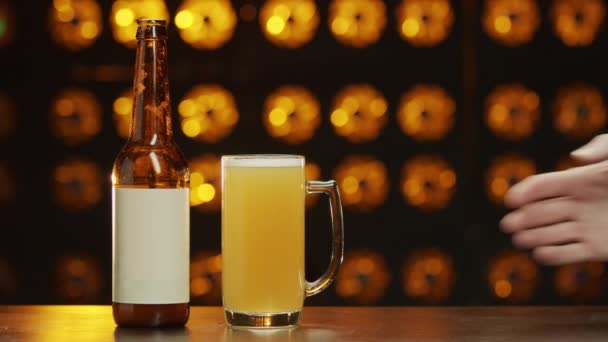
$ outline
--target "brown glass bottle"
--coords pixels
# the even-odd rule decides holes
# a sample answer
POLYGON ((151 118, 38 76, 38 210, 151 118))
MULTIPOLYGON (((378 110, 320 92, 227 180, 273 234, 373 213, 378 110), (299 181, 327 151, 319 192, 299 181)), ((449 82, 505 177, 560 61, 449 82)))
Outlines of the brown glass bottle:
POLYGON ((166 22, 162 20, 140 19, 138 23, 136 61, 133 93, 134 97, 133 118, 130 137, 116 159, 112 173, 113 243, 113 316, 117 325, 135 327, 161 327, 185 325, 189 316, 189 170, 183 154, 173 139, 168 79, 166 32, 166 22))

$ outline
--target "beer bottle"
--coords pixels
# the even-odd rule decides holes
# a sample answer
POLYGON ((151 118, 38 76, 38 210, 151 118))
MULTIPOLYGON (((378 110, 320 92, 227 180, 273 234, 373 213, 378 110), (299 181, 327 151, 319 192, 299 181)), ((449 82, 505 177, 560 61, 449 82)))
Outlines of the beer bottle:
POLYGON ((174 140, 172 132, 167 60, 167 29, 165 20, 138 19, 136 62, 133 90, 134 102, 130 137, 116 159, 112 175, 113 255, 113 316, 117 325, 135 327, 160 327, 185 325, 189 316, 189 170, 185 158, 174 140))

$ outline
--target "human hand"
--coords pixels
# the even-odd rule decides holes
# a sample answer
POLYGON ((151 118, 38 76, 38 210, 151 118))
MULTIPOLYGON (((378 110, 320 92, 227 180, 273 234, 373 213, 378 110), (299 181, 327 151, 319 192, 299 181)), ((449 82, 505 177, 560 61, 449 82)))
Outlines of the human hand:
POLYGON ((562 264, 583 261, 608 261, 608 159, 608 135, 602 135, 595 138, 588 144, 573 152, 572 156, 580 162, 588 165, 558 172, 553 172, 529 177, 514 186, 505 196, 505 205, 515 209, 501 220, 501 228, 504 232, 513 234, 512 241, 517 247, 533 249, 533 255, 539 262, 549 264, 562 264))

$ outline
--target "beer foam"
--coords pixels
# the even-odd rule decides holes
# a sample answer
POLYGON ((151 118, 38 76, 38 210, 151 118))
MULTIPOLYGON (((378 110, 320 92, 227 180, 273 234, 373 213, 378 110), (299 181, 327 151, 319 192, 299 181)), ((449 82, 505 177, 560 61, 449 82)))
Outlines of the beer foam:
POLYGON ((304 167, 304 157, 296 155, 277 155, 269 154, 267 155, 242 155, 222 156, 222 163, 224 167, 304 167))

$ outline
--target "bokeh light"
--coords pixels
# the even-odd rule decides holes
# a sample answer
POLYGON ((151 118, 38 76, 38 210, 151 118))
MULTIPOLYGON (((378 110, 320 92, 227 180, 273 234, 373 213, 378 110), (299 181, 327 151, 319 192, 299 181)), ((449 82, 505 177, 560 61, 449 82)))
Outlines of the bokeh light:
POLYGON ((576 46, 586 46, 592 44, 596 37, 602 25, 606 12, 606 6, 602 0, 554 0, 550 11, 553 22, 553 28, 556 34, 562 41, 565 45, 573 47, 576 46))
POLYGON ((377 138, 386 124, 388 104, 386 98, 377 90, 370 85, 366 84, 355 84, 344 87, 335 97, 330 113, 330 121, 334 128, 335 133, 353 143, 362 143, 371 141, 377 138))
MULTIPOLYGON (((307 181, 314 180, 321 180, 321 169, 319 165, 307 159, 305 166, 305 177, 307 181)), ((305 202, 306 208, 312 208, 318 201, 320 194, 316 193, 306 195, 305 202)))
POLYGON ((521 84, 517 83, 498 86, 487 96, 485 103, 485 119, 486 123, 492 132, 497 136, 503 139, 511 141, 518 141, 526 138, 530 136, 538 125, 541 116, 540 107, 540 99, 537 93, 521 84))
POLYGON ((14 104, 12 100, 6 95, 0 93, 0 141, 9 137, 14 134, 16 127, 16 112, 14 104))
POLYGON ((221 161, 218 156, 211 154, 205 154, 190 161, 190 206, 195 208, 204 212, 214 212, 220 209, 221 205, 221 161))
POLYGON ((179 104, 178 107, 182 132, 188 137, 206 143, 215 143, 225 138, 231 134, 239 118, 239 113, 234 98, 230 92, 218 85, 203 84, 196 86, 186 94, 179 104))
POLYGON ((132 89, 127 89, 120 93, 120 95, 114 100, 113 105, 113 118, 116 130, 119 136, 123 138, 128 138, 130 134, 131 129, 133 106, 133 94, 132 89))
POLYGON ((136 45, 137 19, 142 18, 148 18, 161 19, 169 21, 169 14, 166 6, 164 0, 117 0, 113 3, 110 18, 111 26, 114 39, 118 42, 130 48, 134 48, 136 45))
POLYGON ((368 305, 377 303, 384 296, 391 279, 391 275, 384 256, 374 251, 368 250, 356 250, 347 253, 336 279, 335 289, 337 294, 345 300, 358 304, 368 305))
POLYGON ((2 1, 0 4, 0 47, 3 47, 11 43, 15 35, 15 15, 13 9, 8 1, 2 1))
POLYGON ((368 212, 383 204, 386 198, 389 188, 389 182, 386 167, 382 162, 370 156, 349 156, 335 168, 334 176, 340 188, 342 202, 345 207, 357 211, 368 212))
POLYGON ((506 46, 512 47, 521 45, 531 41, 540 25, 541 19, 538 6, 535 0, 486 0, 482 21, 483 27, 488 36, 506 46))
POLYGON ((360 48, 366 47, 378 41, 382 35, 387 22, 386 13, 386 6, 382 0, 332 0, 329 9, 329 27, 335 38, 341 43, 345 45, 360 48))
POLYGON ((202 251, 195 254, 190 263, 190 292, 191 302, 196 304, 217 305, 221 305, 221 284, 222 276, 221 278, 222 265, 221 254, 204 251, 202 251))
POLYGON ((600 297, 604 294, 606 286, 606 275, 605 264, 598 262, 585 262, 565 265, 557 267, 554 274, 554 284, 557 294, 571 302, 592 304, 600 297))
POLYGON ((53 0, 49 16, 49 27, 52 39, 59 45, 70 51, 76 51, 91 46, 101 34, 103 27, 103 21, 100 6, 96 0, 53 0))
POLYGON ((454 15, 449 0, 402 0, 396 10, 397 28, 402 38, 415 46, 422 47, 429 47, 434 46, 445 40, 451 31, 454 20, 454 15))
POLYGON ((13 301, 16 295, 17 291, 17 278, 14 270, 10 263, 5 258, 0 258, 0 303, 4 304, 13 301))
POLYGON ((435 211, 446 207, 452 198, 456 188, 457 178, 454 170, 448 163, 439 157, 427 155, 421 155, 408 160, 403 166, 401 174, 401 191, 407 203, 424 211, 435 211))
POLYGON ((103 285, 103 279, 99 265, 97 261, 88 255, 79 253, 72 255, 66 255, 59 258, 56 264, 54 278, 55 276, 55 291, 59 299, 65 303, 94 303, 99 299, 101 290, 103 285))
POLYGON ((438 249, 433 248, 416 251, 410 255, 403 265, 402 274, 403 289, 406 295, 421 302, 429 304, 436 304, 444 302, 449 298, 452 293, 453 287, 455 280, 455 273, 452 259, 450 256, 438 249))
POLYGON ((0 163, 0 205, 11 202, 15 199, 16 193, 16 184, 13 172, 4 163, 0 163))
POLYGON ((68 145, 77 145, 89 141, 98 134, 102 126, 102 109, 94 94, 86 90, 74 88, 69 88, 60 92, 53 100, 51 106, 51 114, 50 121, 51 131, 54 136, 68 145))
POLYGON ((180 37, 192 47, 200 49, 216 49, 220 47, 230 40, 233 35, 237 20, 236 14, 229 0, 184 0, 178 9, 175 18, 175 24, 178 28, 180 37))
POLYGON ((100 168, 95 162, 82 159, 72 158, 59 163, 52 172, 52 192, 53 198, 56 204, 69 211, 82 211, 91 209, 100 203, 105 191, 105 183, 100 168))
POLYGON ((599 133, 605 128, 607 117, 607 111, 605 103, 599 90, 595 87, 591 85, 582 83, 575 83, 559 89, 553 104, 553 125, 557 131, 569 138, 574 139, 587 139, 599 133))
POLYGON ((320 105, 314 95, 304 87, 287 85, 279 88, 269 95, 266 99, 264 105, 263 121, 267 131, 271 136, 288 144, 300 144, 312 138, 321 122, 320 105))
POLYGON ((526 252, 518 251, 508 251, 500 253, 491 259, 488 265, 488 271, 487 280, 490 291, 495 298, 510 304, 518 304, 527 302, 531 300, 539 284, 540 278, 539 267, 526 252))
POLYGON ((414 139, 421 142, 441 140, 450 130, 454 126, 456 105, 455 102, 449 94, 442 88, 438 86, 421 84, 415 86, 402 95, 399 106, 397 116, 398 122, 403 132, 414 139))
POLYGON ((267 0, 263 5, 260 11, 259 19, 262 30, 269 41, 278 46, 288 48, 297 48, 306 44, 311 41, 315 34, 319 23, 319 14, 314 0, 267 0))
POLYGON ((487 170, 485 180, 487 195, 491 201, 498 205, 503 205, 503 199, 505 194, 512 186, 526 178, 536 173, 536 167, 533 161, 520 155, 512 154, 499 156, 494 159, 487 170))

